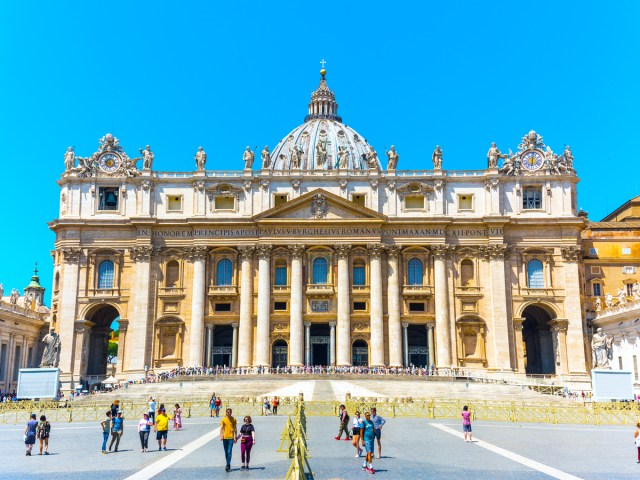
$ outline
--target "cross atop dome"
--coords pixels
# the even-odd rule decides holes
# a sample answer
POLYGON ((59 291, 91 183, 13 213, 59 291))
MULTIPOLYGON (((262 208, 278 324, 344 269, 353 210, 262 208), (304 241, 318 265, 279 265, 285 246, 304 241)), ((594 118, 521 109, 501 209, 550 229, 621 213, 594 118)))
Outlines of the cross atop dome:
POLYGON ((306 122, 313 119, 327 119, 342 122, 342 118, 337 114, 338 106, 336 101, 334 92, 330 90, 326 82, 326 71, 325 66, 326 62, 323 58, 320 63, 322 67, 320 71, 321 77, 318 89, 311 94, 311 101, 308 106, 309 112, 304 121, 306 122))

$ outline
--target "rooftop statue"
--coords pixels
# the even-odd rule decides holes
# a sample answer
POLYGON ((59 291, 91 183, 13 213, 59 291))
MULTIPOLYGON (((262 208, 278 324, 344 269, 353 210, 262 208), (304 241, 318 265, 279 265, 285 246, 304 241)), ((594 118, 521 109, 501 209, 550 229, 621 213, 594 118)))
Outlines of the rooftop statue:
POLYGON ((194 158, 196 162, 196 166, 198 171, 204 171, 205 169, 206 162, 207 158, 207 155, 202 146, 199 146, 194 158))
POLYGON ((397 167, 399 156, 395 149, 394 145, 391 145, 390 150, 386 150, 386 154, 388 158, 387 170, 395 170, 397 167))
POLYGON ((17 305, 18 300, 20 296, 19 292, 17 289, 13 288, 10 295, 10 303, 14 305, 17 305))
POLYGON ((377 169, 378 167, 378 159, 377 152, 371 147, 370 147, 368 153, 367 151, 366 157, 367 163, 370 169, 377 169))
POLYGON ((337 153, 337 167, 340 169, 344 169, 348 168, 348 159, 349 153, 346 146, 340 146, 337 153))
POLYGON ((614 337, 608 336, 604 333, 602 328, 598 328, 595 334, 593 335, 591 344, 592 350, 592 364, 593 368, 604 368, 609 369, 611 368, 610 361, 613 357, 613 350, 612 346, 614 337))
POLYGON ((319 140, 316 144, 316 164, 321 166, 325 164, 327 157, 327 140, 319 140))
POLYGON ((291 146, 290 160, 291 158, 290 167, 292 169, 299 169, 300 167, 301 160, 304 152, 302 148, 296 145, 291 146))
POLYGON ((568 144, 563 153, 564 161, 565 161, 568 168, 573 169, 573 163, 574 157, 572 153, 571 148, 568 144))
POLYGON ((434 168, 435 169, 441 169, 442 167, 442 156, 443 154, 442 149, 438 144, 432 154, 432 160, 434 168))
POLYGON ((269 168, 271 163, 271 154, 269 150, 269 147, 266 145, 262 151, 261 154, 262 164, 262 168, 265 169, 269 168))
POLYGON ((498 168, 498 161, 500 158, 505 159, 509 157, 505 154, 502 154, 500 150, 497 147, 496 142, 492 142, 491 146, 487 154, 488 160, 488 168, 498 168))
POLYGON ((247 146, 246 149, 243 154, 243 159, 245 163, 245 169, 252 169, 253 164, 255 156, 255 154, 253 150, 252 152, 249 146, 247 146))
POLYGON ((65 171, 69 172, 70 171, 75 167, 75 155, 73 147, 69 146, 67 150, 64 155, 64 157, 65 171))
POLYGON ((154 153, 150 150, 150 146, 146 144, 146 148, 143 150, 141 147, 139 150, 143 160, 143 169, 148 170, 152 169, 152 166, 154 158, 154 153))

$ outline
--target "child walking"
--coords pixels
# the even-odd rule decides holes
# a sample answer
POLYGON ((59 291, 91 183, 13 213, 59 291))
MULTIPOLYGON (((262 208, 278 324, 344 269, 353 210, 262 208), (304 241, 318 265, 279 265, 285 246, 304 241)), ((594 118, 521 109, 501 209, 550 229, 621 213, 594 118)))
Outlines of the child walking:
POLYGON ((470 414, 467 404, 463 408, 461 415, 462 419, 463 430, 464 436, 464 441, 472 443, 472 430, 471 425, 470 414))

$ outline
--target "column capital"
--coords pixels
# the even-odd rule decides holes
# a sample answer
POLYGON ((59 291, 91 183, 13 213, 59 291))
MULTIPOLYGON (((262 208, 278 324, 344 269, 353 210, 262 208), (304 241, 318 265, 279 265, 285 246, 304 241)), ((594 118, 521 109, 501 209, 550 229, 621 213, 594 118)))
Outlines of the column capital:
POLYGON ((553 332, 566 332, 568 328, 568 323, 569 323, 567 319, 563 319, 557 318, 549 322, 549 323, 553 332))
POLYGON ((340 245, 335 245, 335 249, 337 257, 340 258, 348 258, 351 249, 351 245, 347 244, 342 244, 340 245))
POLYGON ((425 323, 425 327, 429 332, 429 330, 433 330, 434 328, 434 324, 432 323, 427 323, 426 325, 425 323))
POLYGON ((408 322, 402 322, 402 328, 406 329, 407 327, 408 329, 409 324, 408 322))
POLYGON ((192 247, 185 248, 185 255, 188 260, 192 262, 205 259, 208 253, 208 247, 204 246, 196 246, 192 247))
POLYGON ((290 253, 292 258, 299 259, 297 258, 302 258, 306 249, 305 245, 294 244, 288 246, 290 253))
POLYGON ((259 258, 262 259, 268 260, 270 258, 272 249, 272 245, 260 244, 262 245, 257 245, 256 249, 256 253, 259 258))
POLYGON ((370 257, 378 259, 382 257, 381 256, 383 251, 383 245, 378 243, 367 244, 367 248, 370 257))
POLYGON ((331 321, 330 320, 329 325, 331 328, 335 328, 337 324, 337 322, 335 321, 331 321))
POLYGON ((312 323, 310 322, 304 322, 304 326, 308 328, 309 327, 310 327, 312 323))
POLYGON ((149 261, 154 251, 153 247, 150 245, 146 245, 144 246, 134 246, 129 249, 129 255, 132 261, 136 262, 143 261, 149 261))
POLYGON ((480 246, 479 249, 480 254, 485 258, 492 259, 503 259, 508 257, 509 253, 509 244, 491 244, 489 245, 480 246))
POLYGON ((562 257, 565 262, 578 262, 581 258, 581 248, 578 246, 571 246, 569 247, 562 247, 561 250, 562 257))
POLYGON ((78 263, 82 255, 82 249, 77 247, 64 247, 60 249, 63 255, 63 261, 66 263, 78 263))
POLYGON ((517 330, 521 331, 523 328, 523 322, 527 319, 523 317, 514 317, 513 320, 513 325, 515 330, 517 330))
POLYGON ((237 330, 239 327, 239 323, 237 322, 233 323, 231 325, 233 329, 233 330, 237 330))
POLYGON ((451 245, 443 244, 438 244, 434 245, 431 245, 430 249, 433 255, 436 260, 444 260, 449 256, 453 249, 451 245))
POLYGON ((129 325, 129 321, 125 319, 120 319, 118 320, 119 330, 121 332, 126 332, 127 330, 129 325))
POLYGON ((251 260, 252 257, 255 250, 255 247, 252 245, 240 245, 242 246, 238 246, 238 250, 239 254, 241 260, 251 260))
POLYGON ((398 259, 400 253, 402 249, 402 245, 386 245, 385 248, 388 258, 394 260, 398 259))

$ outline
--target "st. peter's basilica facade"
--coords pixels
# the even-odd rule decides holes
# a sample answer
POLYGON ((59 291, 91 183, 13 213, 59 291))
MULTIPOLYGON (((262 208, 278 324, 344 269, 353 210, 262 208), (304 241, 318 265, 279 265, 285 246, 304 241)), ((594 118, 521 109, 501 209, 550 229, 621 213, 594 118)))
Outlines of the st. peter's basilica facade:
POLYGON ((140 149, 140 158, 130 158, 113 135, 104 136, 96 153, 83 159, 69 147, 60 183, 60 216, 49 225, 56 234, 51 326, 61 336, 60 368, 66 385, 106 373, 107 343, 113 319, 119 318, 118 375, 137 379, 146 369, 161 370, 181 365, 274 366, 294 365, 453 366, 533 374, 585 374, 585 334, 580 295, 580 233, 586 221, 576 210, 577 178, 570 149, 557 156, 533 130, 522 138, 515 154, 504 155, 493 144, 480 171, 450 170, 439 146, 433 151, 433 170, 403 170, 395 148, 387 152, 386 169, 367 140, 342 122, 335 99, 322 70, 319 88, 311 96, 307 118, 274 148, 255 153, 248 147, 239 163, 243 170, 207 170, 205 148, 197 149, 193 172, 155 172, 151 147, 140 149))

